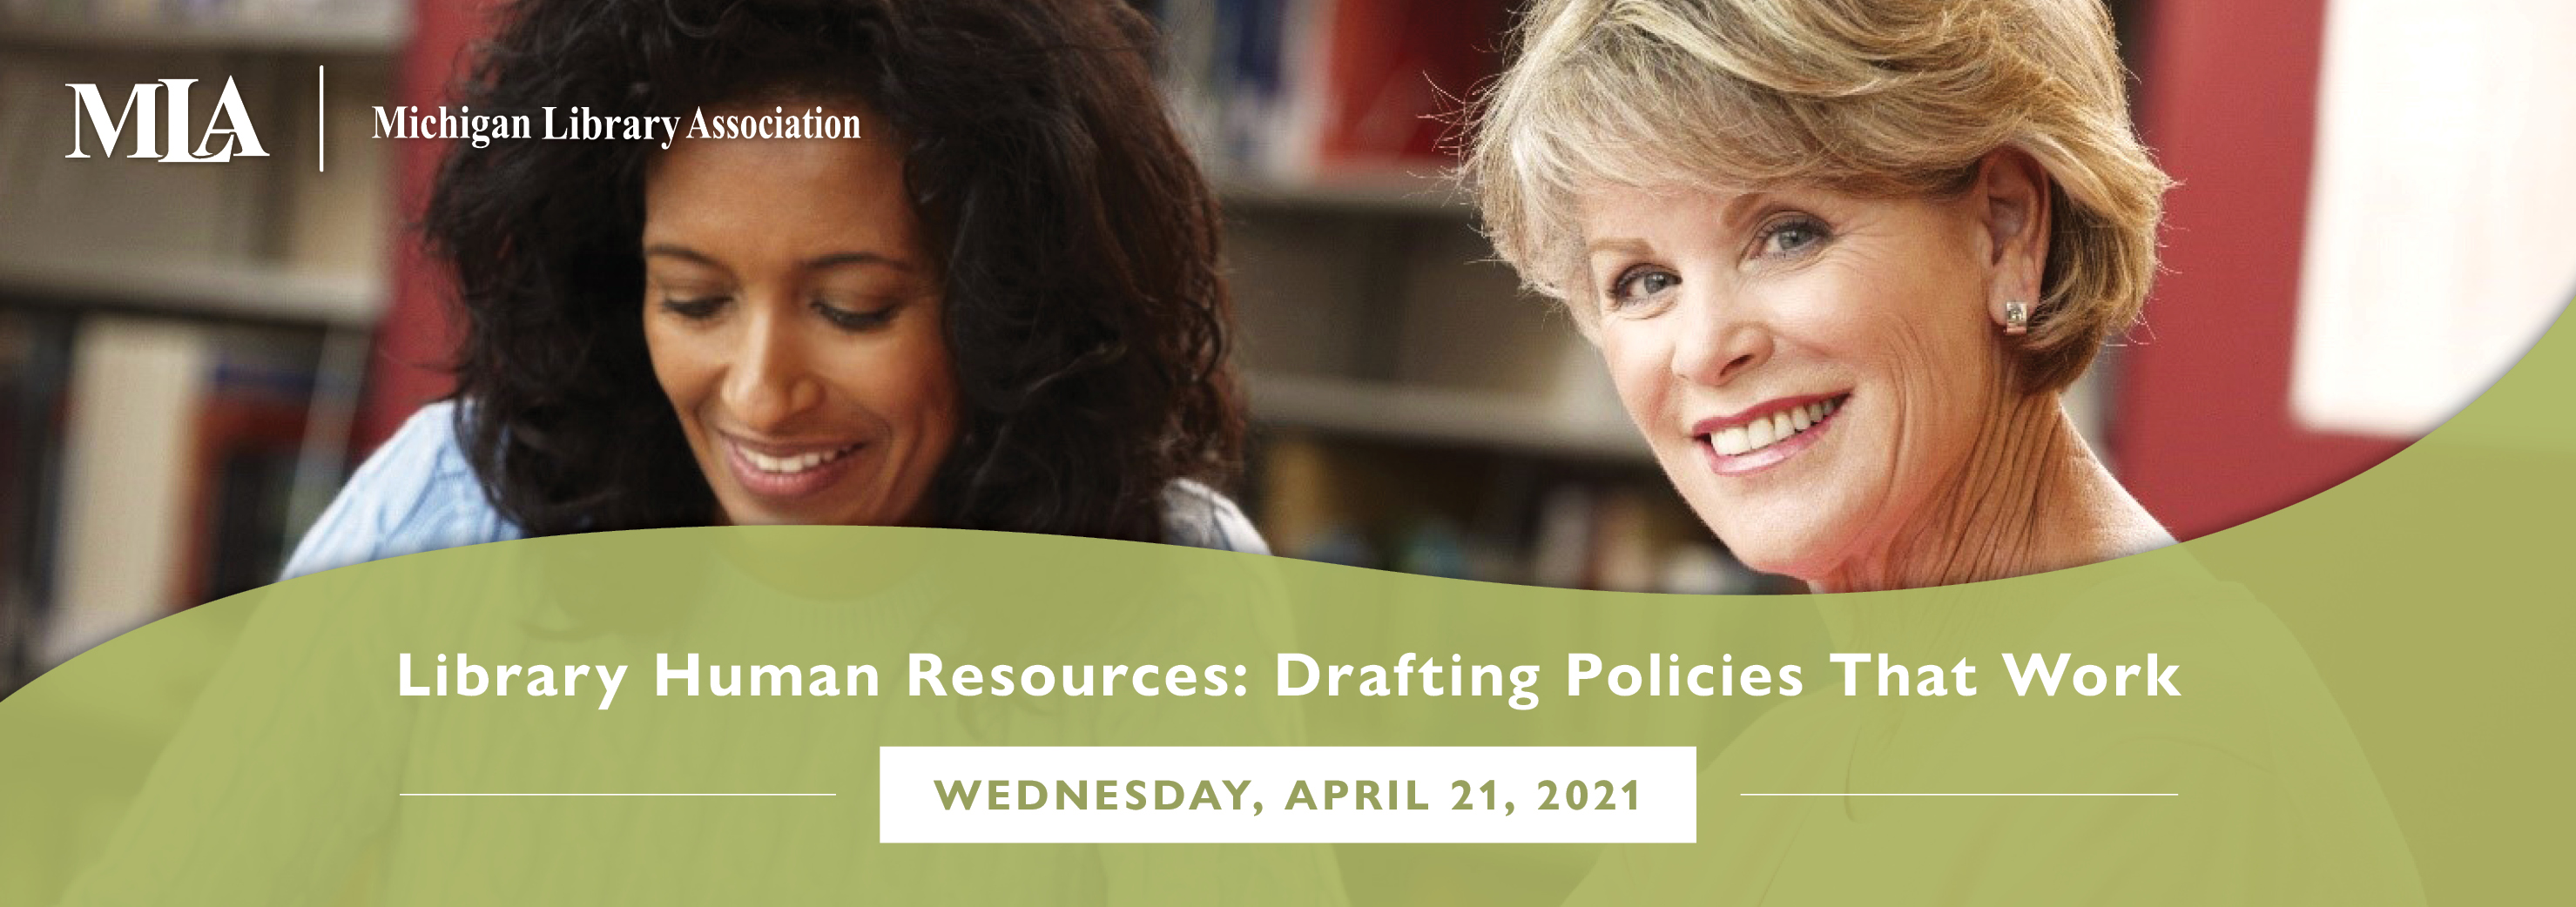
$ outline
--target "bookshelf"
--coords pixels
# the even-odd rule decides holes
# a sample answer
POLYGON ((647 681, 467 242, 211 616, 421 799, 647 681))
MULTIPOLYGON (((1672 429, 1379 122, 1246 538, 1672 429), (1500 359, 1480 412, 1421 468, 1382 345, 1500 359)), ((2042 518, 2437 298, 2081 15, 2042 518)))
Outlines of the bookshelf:
POLYGON ((0 255, 0 298, 22 303, 60 305, 175 316, 284 322, 363 331, 379 316, 386 293, 381 276, 372 274, 299 272, 259 263, 203 263, 140 261, 13 260, 0 255))
POLYGON ((1324 211, 1360 215, 1404 216, 1447 219, 1466 224, 1474 215, 1471 203, 1457 186, 1444 178, 1406 175, 1344 183, 1272 178, 1239 178, 1220 180, 1217 185, 1219 197, 1230 211, 1248 214, 1281 211, 1324 211))
POLYGON ((389 56, 399 50, 408 34, 398 20, 384 18, 353 21, 291 21, 244 23, 202 22, 149 22, 138 25, 121 25, 82 20, 0 15, 0 48, 28 52, 133 51, 224 52, 355 57, 389 56))
POLYGON ((1248 377, 1253 415, 1266 424, 1387 439, 1406 440, 1520 452, 1538 456, 1646 464, 1651 458, 1641 438, 1618 412, 1550 413, 1523 394, 1407 383, 1363 381, 1304 375, 1254 373, 1248 377))
POLYGON ((1672 494, 1609 386, 1596 354, 1550 301, 1525 296, 1507 267, 1494 262, 1465 205, 1395 191, 1273 184, 1258 196, 1227 191, 1228 264, 1254 442, 1244 504, 1280 554, 1356 565, 1509 582, 1656 591, 1752 591, 1766 586, 1734 567, 1672 494))
POLYGON ((408 41, 409 4, 384 0, 256 0, 143 6, 61 0, 0 6, 0 368, 0 421, 7 422, 9 468, 0 474, 0 695, 89 645, 157 616, 261 583, 346 474, 349 430, 373 330, 385 309, 394 214, 390 161, 367 131, 368 107, 389 102, 397 59, 408 41), (221 166, 174 166, 111 155, 67 160, 58 144, 74 103, 64 82, 137 83, 171 78, 237 82, 269 158, 239 158, 221 166), (318 131, 315 67, 328 66, 329 85, 318 131))

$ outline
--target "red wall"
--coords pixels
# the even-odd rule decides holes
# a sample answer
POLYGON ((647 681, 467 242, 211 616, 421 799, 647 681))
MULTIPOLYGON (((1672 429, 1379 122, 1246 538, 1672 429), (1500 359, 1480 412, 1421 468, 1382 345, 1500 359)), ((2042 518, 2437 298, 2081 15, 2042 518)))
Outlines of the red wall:
MULTIPOLYGON (((400 222, 390 306, 378 329, 363 402, 353 430, 356 451, 372 451, 422 404, 446 395, 452 384, 442 367, 452 355, 454 340, 449 321, 447 284, 437 269, 421 254, 415 225, 447 142, 423 140, 395 143, 400 222)), ((444 102, 469 38, 480 33, 487 0, 419 0, 413 4, 413 36, 403 55, 395 88, 396 104, 431 109, 444 102)))
POLYGON ((2144 40, 2142 129, 2162 164, 2182 184, 2168 196, 2162 274, 2142 326, 2123 351, 2110 425, 2112 455, 2130 489, 2183 540, 2217 531, 2296 502, 2374 465, 2403 447, 2405 441, 2310 431, 2297 427, 2290 412, 2289 385, 2325 9, 2325 0, 2164 0, 2152 4, 2144 40))

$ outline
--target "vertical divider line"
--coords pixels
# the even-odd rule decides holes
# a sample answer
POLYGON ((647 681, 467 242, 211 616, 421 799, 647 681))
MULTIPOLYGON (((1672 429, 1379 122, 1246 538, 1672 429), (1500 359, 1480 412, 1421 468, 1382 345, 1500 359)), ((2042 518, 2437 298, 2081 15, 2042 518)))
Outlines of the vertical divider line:
POLYGON ((327 87, 324 65, 317 65, 317 126, 316 137, 317 173, 327 172, 327 128, 325 108, 325 94, 327 87))

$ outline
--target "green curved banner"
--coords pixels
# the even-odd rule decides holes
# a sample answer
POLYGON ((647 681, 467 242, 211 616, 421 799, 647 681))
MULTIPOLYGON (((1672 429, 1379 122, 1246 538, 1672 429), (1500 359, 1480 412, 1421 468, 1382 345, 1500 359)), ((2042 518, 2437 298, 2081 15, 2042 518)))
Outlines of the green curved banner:
POLYGON ((2510 903, 2564 897, 2539 871, 2566 850, 2569 732, 2559 651, 2570 637, 2563 514, 2576 510, 2576 354, 2558 331, 2451 424, 2361 477, 2237 529, 2117 562, 1967 587, 1805 598, 1714 598, 1579 592, 1436 579, 1194 549, 1042 536, 871 527, 686 529, 560 537, 412 555, 283 583, 182 613, 97 647, 0 702, 0 904, 1308 903, 2510 903))

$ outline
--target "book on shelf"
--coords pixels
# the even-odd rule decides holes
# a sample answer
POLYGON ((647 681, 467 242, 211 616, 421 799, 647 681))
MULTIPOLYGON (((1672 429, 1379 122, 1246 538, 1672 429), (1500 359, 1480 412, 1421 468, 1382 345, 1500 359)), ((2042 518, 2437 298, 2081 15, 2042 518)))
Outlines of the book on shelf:
POLYGON ((275 581, 298 528, 290 525, 290 504, 303 455, 317 381, 315 350, 310 345, 263 337, 250 337, 223 344, 197 411, 189 509, 193 517, 186 557, 178 574, 183 606, 213 600, 275 581))
POLYGON ((25 565, 38 599, 20 612, 42 614, 33 663, 54 665, 98 643, 165 614, 272 581, 298 527, 288 526, 288 504, 303 452, 320 342, 313 331, 229 326, 192 320, 116 315, 79 317, 68 339, 69 354, 58 403, 60 427, 40 426, 30 435, 52 441, 37 454, 58 477, 59 497, 49 508, 19 497, 0 499, 11 520, 24 524, 46 563, 25 565))
POLYGON ((1570 465, 1493 451, 1336 438, 1319 433, 1295 432, 1264 437, 1251 503, 1255 522, 1278 554, 1309 560, 1474 580, 1566 588, 1693 594, 1740 594, 1771 590, 1776 584, 1733 561, 1658 475, 1632 467, 1570 465))
POLYGON ((149 318, 98 317, 85 320, 74 340, 61 453, 63 500, 56 526, 57 542, 40 664, 54 665, 96 644, 173 610, 176 576, 185 547, 187 483, 195 409, 214 356, 205 329, 187 323, 149 318))
POLYGON ((68 366, 69 322, 55 313, 0 310, 0 696, 26 677, 42 605, 48 598, 53 536, 50 530, 59 492, 58 450, 49 440, 59 435, 68 366))

